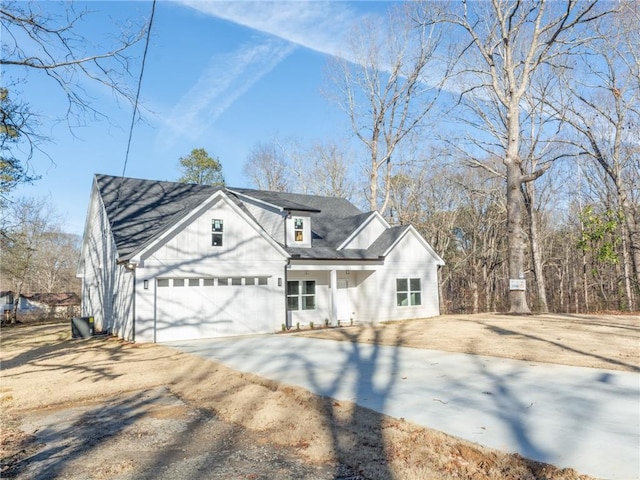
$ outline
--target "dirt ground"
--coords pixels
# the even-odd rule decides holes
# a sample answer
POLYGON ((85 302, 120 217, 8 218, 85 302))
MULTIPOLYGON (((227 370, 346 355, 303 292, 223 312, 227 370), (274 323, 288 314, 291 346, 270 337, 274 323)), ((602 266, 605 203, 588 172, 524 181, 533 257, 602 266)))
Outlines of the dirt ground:
MULTIPOLYGON (((561 469, 490 449, 343 402, 317 397, 302 389, 231 370, 221 365, 159 345, 126 343, 111 337, 71 340, 68 324, 2 328, 0 356, 1 365, 0 404, 2 427, 0 439, 1 478, 36 479, 163 479, 186 478, 219 479, 318 479, 350 480, 373 479, 537 479, 560 480, 589 479, 570 469, 561 469)), ((375 342, 602 368, 640 371, 640 316, 526 316, 477 315, 473 316, 447 316, 370 327, 359 326, 295 333, 328 336, 348 341, 375 342)))

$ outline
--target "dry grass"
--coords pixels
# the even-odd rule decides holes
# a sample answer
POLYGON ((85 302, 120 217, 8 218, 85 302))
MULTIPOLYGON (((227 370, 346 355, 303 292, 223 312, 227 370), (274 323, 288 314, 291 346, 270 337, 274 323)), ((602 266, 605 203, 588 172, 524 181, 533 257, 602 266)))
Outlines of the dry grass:
MULTIPOLYGON (((350 403, 315 396, 303 389, 285 385, 253 375, 240 373, 201 358, 177 352, 161 345, 130 344, 111 338, 95 338, 87 340, 70 340, 67 326, 47 325, 25 328, 2 330, 2 378, 0 404, 10 416, 5 417, 2 435, 3 457, 10 459, 29 442, 16 426, 5 422, 26 417, 32 412, 48 408, 63 408, 87 402, 101 402, 113 395, 165 386, 187 403, 214 412, 225 421, 239 425, 270 443, 293 450, 311 463, 333 462, 348 464, 370 479, 514 479, 572 480, 589 478, 569 469, 563 470, 483 447, 445 434, 373 412, 350 403)), ((325 330, 313 334, 353 341, 374 341, 420 348, 433 348, 544 361, 550 355, 567 363, 638 371, 638 317, 590 318, 561 318, 554 316, 523 319, 511 317, 467 316, 403 322, 392 325, 325 330)))
POLYGON ((418 319, 373 326, 364 325, 334 329, 307 331, 296 334, 337 340, 400 346, 484 355, 538 362, 628 371, 640 371, 640 315, 565 315, 555 314, 524 316, 517 316, 493 314, 473 315, 448 315, 430 319, 418 319))

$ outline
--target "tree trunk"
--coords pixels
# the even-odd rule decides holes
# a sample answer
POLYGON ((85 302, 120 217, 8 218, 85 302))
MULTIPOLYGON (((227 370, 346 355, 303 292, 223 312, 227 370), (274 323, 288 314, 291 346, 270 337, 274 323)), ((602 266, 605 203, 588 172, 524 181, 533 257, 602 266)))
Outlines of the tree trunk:
POLYGON ((377 211, 378 201, 377 197, 378 195, 378 179, 379 175, 378 171, 377 150, 377 139, 375 132, 371 144, 371 149, 370 153, 371 157, 371 169, 369 177, 369 205, 370 211, 377 211))
POLYGON ((628 248, 628 239, 629 239, 627 226, 626 222, 623 222, 622 227, 622 242, 623 264, 623 271, 625 286, 625 295, 627 299, 626 309, 629 311, 635 311, 634 293, 631 286, 630 262, 628 248))
POLYGON ((475 314, 479 313, 479 298, 478 285, 476 281, 472 280, 469 285, 471 289, 472 297, 472 313, 475 314))
POLYGON ((630 252, 635 275, 636 291, 640 288, 640 230, 635 219, 634 212, 628 200, 624 187, 621 183, 619 176, 616 176, 615 183, 618 196, 624 218, 625 230, 625 239, 628 238, 629 242, 625 242, 629 248, 625 252, 630 252))
MULTIPOLYGON (((525 236, 522 225, 523 198, 520 191, 521 185, 521 171, 520 166, 515 163, 515 154, 511 159, 507 158, 506 164, 507 170, 507 221, 509 272, 509 279, 524 279, 525 251, 525 236)), ((509 290, 509 313, 516 314, 529 314, 530 310, 527 304, 526 291, 522 290, 509 290)))
POLYGON ((535 187, 533 182, 527 182, 524 186, 523 193, 528 214, 529 239, 532 259, 533 271, 537 289, 538 305, 538 310, 542 313, 548 313, 547 295, 541 255, 539 247, 538 236, 538 224, 534 205, 535 199, 535 187))

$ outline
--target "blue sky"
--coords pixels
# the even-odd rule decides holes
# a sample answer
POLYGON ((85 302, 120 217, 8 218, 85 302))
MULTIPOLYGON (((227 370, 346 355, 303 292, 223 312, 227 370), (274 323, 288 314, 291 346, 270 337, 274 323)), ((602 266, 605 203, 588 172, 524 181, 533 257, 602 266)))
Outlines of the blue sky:
MULTIPOLYGON (((350 132, 345 113, 321 95, 327 62, 331 55, 339 55, 344 35, 367 15, 383 15, 392 4, 387 2, 187 2, 158 1, 141 92, 145 120, 136 124, 125 174, 129 176, 173 181, 179 177, 178 159, 196 148, 203 148, 221 160, 228 185, 247 186, 242 170, 247 155, 257 143, 290 137, 305 140, 345 138, 350 132)), ((90 122, 71 133, 65 123, 54 123, 49 120, 61 115, 65 108, 64 99, 49 78, 30 73, 20 92, 43 117, 44 133, 54 140, 43 147, 52 159, 36 153, 31 166, 43 178, 34 184, 21 187, 15 192, 15 197, 47 197, 64 220, 63 230, 82 234, 93 173, 122 174, 132 109, 123 102, 117 102, 109 91, 95 85, 87 85, 88 91, 96 100, 96 106, 111 118, 110 122, 90 122)), ((88 37, 100 41, 100 33, 110 30, 113 21, 149 18, 151 2, 115 2, 75 2, 78 9, 86 7, 93 12, 85 26, 88 37)), ((57 4, 41 2, 41 8, 57 8, 57 4)))

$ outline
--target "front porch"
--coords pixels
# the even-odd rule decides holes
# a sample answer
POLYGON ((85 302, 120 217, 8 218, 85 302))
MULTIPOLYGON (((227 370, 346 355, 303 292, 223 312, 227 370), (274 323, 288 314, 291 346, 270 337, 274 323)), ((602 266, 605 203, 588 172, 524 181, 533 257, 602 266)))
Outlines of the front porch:
POLYGON ((371 305, 377 291, 376 272, 379 266, 370 262, 366 264, 354 262, 346 264, 293 262, 287 267, 286 278, 287 306, 287 328, 310 327, 312 321, 315 326, 336 326, 339 322, 344 325, 354 322, 368 322, 373 320, 371 305))

